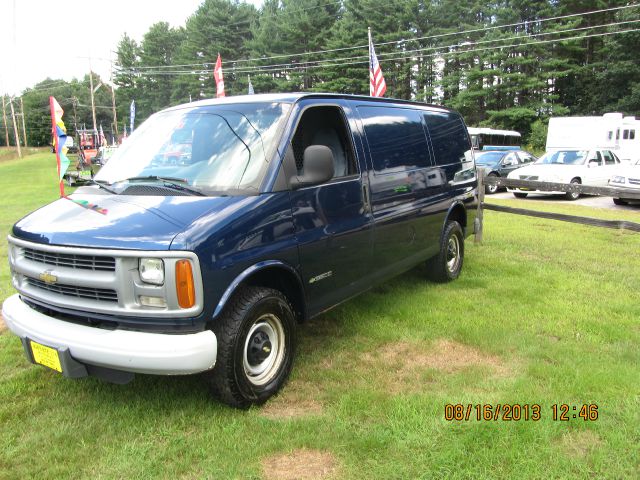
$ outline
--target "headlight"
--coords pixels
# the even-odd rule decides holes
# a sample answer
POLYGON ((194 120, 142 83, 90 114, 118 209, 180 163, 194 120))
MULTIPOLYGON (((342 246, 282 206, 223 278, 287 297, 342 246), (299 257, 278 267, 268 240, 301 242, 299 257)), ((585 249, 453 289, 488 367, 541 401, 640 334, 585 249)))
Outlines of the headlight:
POLYGON ((162 259, 156 258, 141 258, 139 261, 139 272, 141 280, 147 283, 158 285, 162 285, 164 282, 164 264, 162 259))
POLYGON ((626 182, 626 178, 623 176, 613 176, 610 181, 610 183, 618 183, 623 184, 626 182))

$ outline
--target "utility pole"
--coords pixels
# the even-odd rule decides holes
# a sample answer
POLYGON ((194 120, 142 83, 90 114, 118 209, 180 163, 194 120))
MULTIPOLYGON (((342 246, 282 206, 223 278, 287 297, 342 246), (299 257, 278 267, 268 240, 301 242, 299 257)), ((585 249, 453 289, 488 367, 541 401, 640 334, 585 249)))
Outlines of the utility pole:
POLYGON ((22 121, 23 139, 25 148, 29 147, 28 146, 26 131, 25 122, 23 99, 24 98, 20 97, 21 117, 22 121))
POLYGON ((116 108, 115 93, 114 89, 114 85, 112 83, 111 88, 112 100, 113 118, 113 122, 115 126, 115 134, 117 137, 118 133, 117 115, 116 108))
POLYGON ((2 98, 2 102, 3 118, 5 130, 6 146, 8 147, 10 146, 9 141, 8 125, 7 120, 6 111, 5 96, 3 93, 2 98))
POLYGON ((113 61, 111 58, 110 65, 110 76, 108 85, 111 89, 112 102, 113 118, 113 123, 114 129, 112 132, 112 134, 115 129, 115 136, 117 139, 118 133, 118 129, 117 116, 115 96, 115 87, 113 75, 113 61))
POLYGON ((77 124, 77 115, 76 108, 78 101, 77 97, 73 96, 72 99, 73 116, 74 120, 74 128, 76 132, 76 136, 77 134, 78 127, 77 124))
POLYGON ((94 131, 97 131, 96 113, 95 110, 94 91, 92 74, 91 59, 92 58, 89 58, 90 68, 90 75, 89 73, 90 81, 90 89, 91 103, 92 111, 93 127, 94 131))
POLYGON ((12 117, 14 132, 18 154, 19 158, 22 158, 22 156, 20 144, 20 139, 18 133, 18 129, 17 127, 15 113, 13 105, 11 98, 9 102, 12 116, 12 117))

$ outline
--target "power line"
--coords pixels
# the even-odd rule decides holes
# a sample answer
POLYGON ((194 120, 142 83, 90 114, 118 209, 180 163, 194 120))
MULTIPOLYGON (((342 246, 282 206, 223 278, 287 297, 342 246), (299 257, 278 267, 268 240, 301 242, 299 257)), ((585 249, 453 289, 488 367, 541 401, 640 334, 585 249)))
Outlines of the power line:
MULTIPOLYGON (((452 48, 466 47, 471 45, 492 44, 519 39, 523 39, 581 31, 640 22, 640 19, 600 25, 568 29, 549 32, 544 32, 536 34, 520 35, 498 39, 492 39, 473 42, 465 42, 456 44, 433 47, 426 47, 400 52, 405 58, 411 54, 427 51, 440 51, 452 48)), ((299 68, 306 67, 316 64, 324 64, 328 66, 332 65, 333 63, 364 58, 368 59, 368 55, 360 55, 360 56, 337 58, 339 59, 328 59, 305 62, 299 68)), ((398 55, 399 52, 388 52, 377 54, 378 59, 394 55, 398 55)), ((277 65, 270 65, 265 67, 284 67, 292 65, 290 64, 281 64, 277 65)), ((261 69, 261 66, 256 66, 255 69, 261 69)), ((231 69, 231 72, 236 72, 236 69, 231 69)), ((240 67, 244 69, 250 67, 240 67)))
MULTIPOLYGON (((496 44, 517 39, 525 39, 543 36, 561 34, 640 22, 640 19, 593 26, 568 29, 523 36, 515 36, 498 39, 485 40, 474 42, 466 42, 435 47, 428 47, 400 52, 390 52, 377 55, 380 61, 394 55, 393 60, 404 59, 421 52, 430 51, 440 51, 464 47, 463 53, 477 50, 466 48, 471 45, 496 44)), ((360 56, 309 61, 298 64, 277 64, 257 66, 251 66, 236 68, 231 68, 227 71, 234 74, 255 73, 266 73, 299 69, 314 68, 322 66, 330 67, 364 63, 368 63, 368 55, 360 56), (360 62, 343 63, 346 61, 366 59, 360 62)), ((153 72, 141 72, 140 75, 207 75, 211 72, 204 70, 197 71, 191 70, 175 70, 177 71, 153 72)), ((559 41, 580 38, 588 38, 594 35, 584 35, 575 37, 555 39, 559 41)), ((536 43, 530 42, 515 44, 515 46, 524 46, 536 43)))
MULTIPOLYGON (((459 55, 482 51, 519 47, 542 44, 557 43, 574 40, 607 36, 635 32, 640 32, 640 28, 636 29, 630 29, 613 32, 607 32, 556 39, 542 40, 532 42, 518 43, 514 44, 463 50, 458 51, 442 52, 425 55, 427 57, 433 57, 459 55)), ((304 68, 315 68, 332 67, 367 64, 369 59, 365 60, 349 62, 339 64, 325 65, 327 64, 314 65, 307 67, 300 65, 293 66, 282 70, 289 71, 304 68)), ((393 58, 389 58, 380 60, 381 63, 407 59, 406 55, 393 58)), ((238 74, 243 73, 252 72, 243 70, 233 72, 238 74)), ((257 75, 268 73, 269 72, 259 72, 257 75)))
MULTIPOLYGON (((406 43, 406 42, 439 38, 506 28, 520 26, 545 23, 545 22, 577 17, 578 16, 582 17, 595 14, 640 7, 640 4, 633 4, 585 12, 525 21, 508 24, 497 25, 486 27, 439 34, 387 42, 382 42, 374 44, 376 47, 385 45, 406 43)), ((358 49, 368 48, 368 45, 363 45, 321 50, 291 54, 286 54, 274 55, 266 57, 259 57, 222 62, 223 64, 256 62, 278 58, 286 58, 319 54, 358 49)), ((183 67, 201 67, 205 68, 214 64, 211 62, 200 63, 136 67, 136 71, 147 69, 157 69, 183 67)))

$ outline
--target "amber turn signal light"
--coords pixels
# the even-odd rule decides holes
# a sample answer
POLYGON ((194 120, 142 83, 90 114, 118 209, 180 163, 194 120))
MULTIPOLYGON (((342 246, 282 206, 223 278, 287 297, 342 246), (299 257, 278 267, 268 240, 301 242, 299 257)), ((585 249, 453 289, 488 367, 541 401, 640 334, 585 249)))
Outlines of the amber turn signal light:
POLYGON ((195 292, 193 276, 191 263, 187 260, 180 260, 176 262, 176 288, 178 303, 181 308, 190 308, 194 306, 195 302, 195 292))

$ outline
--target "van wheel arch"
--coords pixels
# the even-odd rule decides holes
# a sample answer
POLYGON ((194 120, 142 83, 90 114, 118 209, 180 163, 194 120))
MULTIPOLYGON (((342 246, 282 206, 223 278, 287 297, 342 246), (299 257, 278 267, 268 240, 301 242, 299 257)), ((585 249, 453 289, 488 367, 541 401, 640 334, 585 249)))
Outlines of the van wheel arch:
POLYGON ((293 308, 294 313, 297 321, 301 323, 307 318, 306 301, 306 297, 302 282, 297 272, 291 267, 278 261, 274 261, 261 266, 256 266, 250 267, 240 274, 224 293, 215 310, 213 317, 213 321, 218 317, 236 291, 243 287, 258 287, 269 288, 281 292, 288 300, 293 308))
POLYGON ((444 220, 441 230, 443 233, 449 221, 457 221, 463 229, 463 236, 467 235, 466 234, 467 224, 467 214, 466 209, 461 202, 455 202, 450 208, 444 220))

